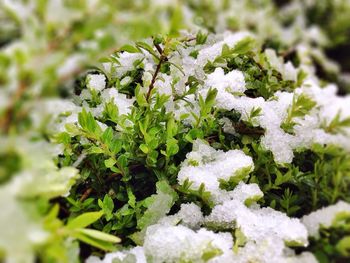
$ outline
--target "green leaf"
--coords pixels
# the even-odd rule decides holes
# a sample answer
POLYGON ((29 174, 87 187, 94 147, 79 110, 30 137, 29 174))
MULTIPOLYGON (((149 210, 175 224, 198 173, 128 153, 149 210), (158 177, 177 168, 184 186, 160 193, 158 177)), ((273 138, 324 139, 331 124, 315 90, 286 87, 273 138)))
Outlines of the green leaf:
POLYGON ((166 156, 169 157, 175 155, 177 152, 178 154, 179 149, 178 142, 176 139, 172 138, 170 139, 168 139, 166 145, 166 156))
POLYGON ((178 127, 176 123, 174 118, 170 118, 167 123, 167 130, 166 128, 167 138, 169 139, 173 137, 177 134, 178 130, 178 127))
POLYGON ((67 123, 66 125, 65 123, 65 128, 68 133, 72 136, 80 135, 81 133, 81 132, 77 126, 75 124, 71 123, 67 123))
POLYGON ((195 140, 199 138, 202 139, 204 135, 203 131, 199 129, 193 128, 195 129, 191 129, 185 136, 185 138, 187 141, 192 143, 195 140))
POLYGON ((95 222, 99 219, 100 219, 103 214, 102 210, 98 212, 89 212, 82 214, 68 222, 67 227, 68 229, 72 229, 83 228, 95 222))
POLYGON ((222 48, 221 57, 229 57, 232 53, 230 47, 226 44, 224 44, 222 48))
POLYGON ((341 255, 345 257, 350 257, 350 236, 345 236, 336 244, 336 248, 341 255))
POLYGON ((255 39, 251 37, 246 37, 237 43, 232 50, 232 53, 238 54, 240 55, 245 54, 252 50, 255 46, 255 39))
POLYGON ((142 91, 141 93, 141 88, 140 84, 137 84, 136 88, 135 89, 135 94, 136 100, 139 106, 142 107, 146 107, 148 104, 148 102, 147 102, 145 94, 142 91))
POLYGON ((108 146, 110 150, 113 154, 118 154, 121 150, 123 146, 123 141, 120 139, 114 138, 116 139, 112 139, 108 144, 108 146))
POLYGON ((83 130, 90 133, 95 135, 99 135, 101 133, 101 129, 94 118, 91 112, 87 112, 84 107, 82 111, 78 115, 78 122, 83 130))
POLYGON ((133 46, 128 44, 124 45, 118 50, 123 51, 125 51, 131 53, 140 53, 140 50, 133 46))
POLYGON ((136 42, 137 47, 141 48, 147 51, 157 59, 157 61, 159 60, 159 56, 150 45, 144 42, 136 42))
POLYGON ((141 144, 139 147, 141 151, 145 153, 146 155, 149 151, 149 149, 147 145, 145 144, 141 144))
POLYGON ((99 147, 95 146, 93 146, 89 148, 88 153, 93 154, 99 154, 104 153, 103 149, 99 147))
POLYGON ((116 160, 114 158, 110 158, 106 160, 105 159, 104 163, 107 168, 111 168, 112 167, 116 164, 116 160))
POLYGON ((308 114, 311 110, 312 108, 316 106, 316 102, 314 101, 309 97, 305 94, 301 93, 303 94, 297 95, 295 94, 293 98, 292 105, 289 107, 287 117, 283 123, 281 124, 281 128, 283 128, 286 132, 293 133, 293 128, 296 124, 293 119, 297 117, 303 117, 308 114))
POLYGON ((207 248, 204 251, 201 257, 204 262, 206 262, 214 258, 223 254, 223 251, 219 248, 215 247, 211 244, 209 244, 207 248))
POLYGON ((136 198, 132 191, 131 187, 128 187, 127 190, 128 200, 128 204, 133 208, 135 208, 136 204, 136 198))
POLYGON ((349 127, 350 127, 350 117, 342 119, 341 118, 341 111, 338 111, 336 115, 328 125, 324 128, 326 132, 331 133, 342 132, 343 129, 349 127))
POLYGON ((250 113, 250 118, 254 118, 260 116, 262 111, 263 110, 259 107, 253 107, 250 113))
POLYGON ((95 239, 101 240, 107 242, 115 243, 119 243, 121 241, 120 238, 106 233, 93 229, 78 229, 75 231, 77 231, 87 236, 89 236, 95 239))
POLYGON ((114 121, 112 122, 117 123, 119 114, 119 111, 117 105, 112 101, 108 102, 105 105, 103 113, 102 113, 105 119, 106 118, 107 120, 114 121))
POLYGON ((207 39, 207 37, 208 35, 200 31, 199 31, 196 36, 196 45, 201 45, 205 43, 207 39))
POLYGON ((107 194, 104 196, 103 203, 100 199, 99 202, 98 201, 100 207, 103 211, 106 216, 107 221, 109 221, 113 216, 114 203, 112 198, 107 194))
POLYGON ((212 107, 214 105, 216 96, 217 96, 217 91, 218 93, 217 89, 209 89, 209 90, 206 97, 205 101, 205 105, 208 107, 212 107))
POLYGON ((274 183, 275 186, 279 186, 290 181, 290 179, 291 181, 293 177, 292 174, 292 170, 288 170, 288 172, 283 175, 279 170, 276 170, 276 179, 274 183))
POLYGON ((105 251, 113 251, 115 248, 112 244, 111 242, 107 242, 102 240, 96 239, 81 232, 77 231, 76 231, 71 235, 74 237, 87 244, 105 251))
POLYGON ((161 218, 165 216, 170 210, 170 209, 178 198, 177 194, 166 181, 162 180, 163 181, 158 181, 156 185, 157 189, 157 194, 152 196, 152 201, 149 205, 148 208, 142 216, 137 222, 137 226, 139 229, 143 229, 150 225, 155 223, 161 218))
POLYGON ((110 143, 112 141, 113 137, 113 129, 110 127, 108 127, 103 133, 101 137, 102 142, 106 144, 110 143))

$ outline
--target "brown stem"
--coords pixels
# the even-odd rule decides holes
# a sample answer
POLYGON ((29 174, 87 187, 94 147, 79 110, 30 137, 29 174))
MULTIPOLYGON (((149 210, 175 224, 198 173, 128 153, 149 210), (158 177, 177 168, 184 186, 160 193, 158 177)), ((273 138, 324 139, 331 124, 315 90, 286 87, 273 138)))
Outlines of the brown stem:
POLYGON ((265 130, 261 128, 257 127, 253 128, 249 127, 242 122, 240 122, 233 125, 236 132, 241 133, 239 134, 254 135, 263 135, 265 134, 265 130))
POLYGON ((152 78, 151 83, 148 90, 146 97, 146 100, 149 101, 149 98, 152 90, 153 90, 156 79, 161 67, 162 63, 166 60, 166 56, 164 56, 163 51, 162 51, 156 70, 152 78))
POLYGON ((163 51, 160 45, 159 44, 155 44, 155 46, 160 55, 164 54, 163 53, 163 51))
POLYGON ((93 189, 91 188, 87 188, 89 189, 86 189, 82 196, 81 195, 80 202, 82 202, 87 199, 92 192, 93 189))

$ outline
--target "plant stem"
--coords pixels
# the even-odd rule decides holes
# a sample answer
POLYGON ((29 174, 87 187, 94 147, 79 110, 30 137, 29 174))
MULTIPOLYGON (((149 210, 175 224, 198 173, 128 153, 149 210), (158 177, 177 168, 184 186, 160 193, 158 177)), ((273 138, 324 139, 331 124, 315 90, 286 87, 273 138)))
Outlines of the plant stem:
POLYGON ((162 64, 167 58, 164 54, 164 50, 157 44, 155 44, 155 46, 160 54, 159 62, 157 66, 156 70, 153 75, 150 86, 149 87, 146 97, 147 102, 148 102, 151 94, 152 89, 153 91, 154 86, 157 76, 158 75, 162 64))

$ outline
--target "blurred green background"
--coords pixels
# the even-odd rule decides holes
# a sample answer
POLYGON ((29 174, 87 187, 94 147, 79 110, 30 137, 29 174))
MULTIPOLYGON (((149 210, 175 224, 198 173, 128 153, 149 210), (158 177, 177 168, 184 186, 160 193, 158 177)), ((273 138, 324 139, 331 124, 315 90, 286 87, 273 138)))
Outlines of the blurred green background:
POLYGON ((60 99, 69 98, 74 92, 75 83, 79 82, 87 72, 98 68, 107 56, 119 50, 124 44, 159 34, 174 36, 182 34, 195 34, 199 31, 206 33, 220 33, 226 31, 251 31, 265 47, 271 47, 287 58, 292 55, 296 46, 302 45, 310 49, 312 61, 316 66, 317 74, 321 79, 338 84, 340 95, 350 92, 350 0, 344 0, 274 0, 130 0, 0 0, 0 212, 0 247, 18 257, 18 262, 31 262, 33 258, 33 245, 34 241, 26 238, 26 231, 42 224, 42 214, 33 211, 47 211, 48 201, 64 192, 65 188, 56 193, 50 192, 53 186, 62 186, 57 182, 45 181, 47 174, 54 177, 60 175, 54 162, 55 150, 50 141, 46 126, 50 117, 41 106, 48 99, 60 99), (35 183, 26 187, 33 191, 38 190, 39 194, 19 202, 18 195, 9 183, 12 178, 20 178, 25 174, 35 174, 46 192, 35 189, 35 183))

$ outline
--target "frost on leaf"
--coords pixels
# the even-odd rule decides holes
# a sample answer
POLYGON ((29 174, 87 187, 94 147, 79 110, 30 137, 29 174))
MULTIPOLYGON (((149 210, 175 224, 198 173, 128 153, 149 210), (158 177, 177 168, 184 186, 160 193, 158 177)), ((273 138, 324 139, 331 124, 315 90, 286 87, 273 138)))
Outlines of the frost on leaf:
POLYGON ((318 232, 320 227, 330 227, 336 218, 337 215, 344 212, 350 214, 350 204, 343 201, 340 201, 336 203, 336 204, 325 207, 310 213, 309 215, 305 215, 301 220, 302 222, 306 227, 308 231, 309 236, 316 237, 320 236, 318 232))
POLYGON ((92 90, 100 92, 101 91, 105 88, 106 84, 106 79, 105 75, 101 74, 91 74, 87 76, 87 87, 92 90))
POLYGON ((192 190, 196 190, 200 189, 201 185, 204 185, 206 191, 210 192, 214 201, 219 202, 220 198, 226 191, 221 189, 220 185, 231 181, 233 184, 237 184, 249 174, 254 169, 252 158, 246 155, 241 150, 232 150, 225 152, 218 150, 218 151, 212 148, 200 140, 194 141, 193 151, 188 154, 178 175, 178 181, 181 186, 187 179, 191 183, 190 187, 192 190))
POLYGON ((262 208, 256 207, 248 208, 242 203, 236 200, 232 200, 230 201, 226 201, 221 205, 215 206, 210 215, 205 218, 206 224, 212 227, 222 229, 239 228, 245 237, 249 240, 257 242, 264 239, 269 236, 274 236, 283 240, 288 244, 292 244, 307 245, 307 232, 303 224, 298 219, 290 218, 285 214, 270 208, 262 208))

